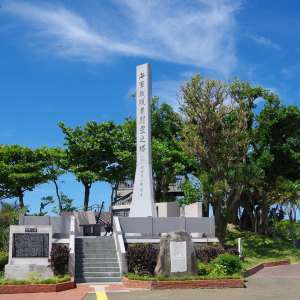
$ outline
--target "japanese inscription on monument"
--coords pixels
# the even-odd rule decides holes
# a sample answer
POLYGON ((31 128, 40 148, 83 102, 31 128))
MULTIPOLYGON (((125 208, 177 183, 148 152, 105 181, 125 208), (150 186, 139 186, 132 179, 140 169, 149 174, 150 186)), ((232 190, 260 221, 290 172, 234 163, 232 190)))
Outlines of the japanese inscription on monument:
POLYGON ((181 272, 186 272, 187 270, 186 248, 186 242, 184 241, 180 242, 170 242, 170 246, 171 266, 171 271, 172 273, 181 272))
POLYGON ((13 250, 12 257, 48 257, 49 253, 49 234, 29 233, 14 233, 13 236, 13 250))
POLYGON ((154 200, 153 189, 152 172, 151 149, 151 69, 149 63, 143 65, 137 66, 136 88, 137 88, 136 94, 137 110, 137 162, 132 202, 129 217, 138 217, 155 216, 154 211, 154 200))

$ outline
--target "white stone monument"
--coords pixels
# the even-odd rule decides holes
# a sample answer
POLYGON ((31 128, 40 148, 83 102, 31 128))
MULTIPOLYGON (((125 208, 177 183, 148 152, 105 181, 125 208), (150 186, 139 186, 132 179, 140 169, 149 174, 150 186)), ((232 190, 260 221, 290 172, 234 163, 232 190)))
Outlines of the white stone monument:
POLYGON ((137 66, 136 73, 136 85, 137 119, 137 161, 132 202, 129 217, 145 217, 150 216, 155 217, 153 187, 151 151, 151 68, 149 63, 137 66))

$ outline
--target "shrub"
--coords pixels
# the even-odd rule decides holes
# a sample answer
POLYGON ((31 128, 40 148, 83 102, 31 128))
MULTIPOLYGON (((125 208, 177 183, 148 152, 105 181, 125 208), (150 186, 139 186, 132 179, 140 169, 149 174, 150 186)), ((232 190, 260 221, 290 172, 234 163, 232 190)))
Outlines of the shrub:
POLYGON ((52 271, 53 271, 54 275, 63 275, 68 272, 67 271, 70 249, 65 245, 58 244, 54 244, 50 253, 50 259, 47 260, 51 264, 47 267, 51 267, 52 271))
POLYGON ((211 268, 212 268, 209 274, 208 275, 213 278, 221 276, 226 276, 228 274, 226 266, 217 264, 211 264, 211 268))
POLYGON ((0 252, 0 271, 3 270, 4 266, 8 263, 8 252, 4 251, 0 252))
POLYGON ((198 259, 202 262, 208 264, 213 260, 218 257, 221 253, 225 253, 226 252, 222 249, 219 249, 215 247, 205 247, 204 249, 196 250, 196 255, 197 259, 198 259))
POLYGON ((239 251, 235 248, 229 248, 231 249, 227 249, 226 252, 227 253, 233 256, 239 256, 239 251))
POLYGON ((209 275, 213 268, 212 267, 210 264, 206 264, 201 262, 200 264, 199 262, 198 269, 198 275, 200 276, 204 276, 209 275))
POLYGON ((227 253, 234 256, 235 255, 237 255, 238 257, 239 253, 238 250, 235 248, 231 248, 227 250, 220 249, 215 247, 206 247, 203 249, 196 250, 196 258, 200 260, 202 262, 208 264, 213 260, 219 256, 220 254, 224 254, 227 253))
POLYGON ((146 245, 140 244, 139 245, 133 246, 129 246, 126 252, 125 257, 127 263, 128 271, 129 272, 138 274, 143 275, 147 274, 148 275, 153 274, 157 263, 157 259, 159 250, 155 248, 150 244, 146 245))
POLYGON ((227 270, 227 274, 230 275, 240 272, 242 268, 242 264, 239 257, 237 256, 233 256, 227 253, 219 255, 215 260, 211 261, 211 264, 213 267, 218 264, 219 265, 225 266, 227 270))

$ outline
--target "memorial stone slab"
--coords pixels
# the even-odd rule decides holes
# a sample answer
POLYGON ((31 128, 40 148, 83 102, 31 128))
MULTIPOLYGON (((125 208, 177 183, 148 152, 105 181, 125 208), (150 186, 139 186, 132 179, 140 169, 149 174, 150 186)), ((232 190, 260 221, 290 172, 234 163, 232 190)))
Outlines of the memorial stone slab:
POLYGON ((157 264, 155 270, 155 276, 175 277, 192 276, 197 276, 198 272, 196 256, 194 245, 193 241, 185 230, 180 230, 168 233, 167 235, 162 237, 160 241, 160 250, 157 264))
POLYGON ((154 200, 152 170, 151 145, 151 71, 150 64, 148 63, 138 66, 137 65, 136 74, 136 88, 137 116, 136 120, 137 128, 137 161, 134 185, 132 200, 129 217, 145 217, 150 216, 155 217, 154 200))
POLYGON ((52 226, 42 225, 27 225, 25 226, 21 225, 17 226, 13 225, 10 228, 9 251, 9 264, 5 266, 5 278, 13 278, 19 280, 28 280, 28 274, 36 271, 37 274, 41 274, 41 279, 46 279, 54 276, 52 270, 48 267, 49 263, 48 260, 52 245, 52 226))

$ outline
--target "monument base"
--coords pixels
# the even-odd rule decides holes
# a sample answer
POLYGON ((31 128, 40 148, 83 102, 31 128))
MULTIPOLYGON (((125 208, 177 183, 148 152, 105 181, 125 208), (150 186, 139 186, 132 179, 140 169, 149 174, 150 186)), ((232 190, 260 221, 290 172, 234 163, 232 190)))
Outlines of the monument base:
POLYGON ((47 267, 47 265, 11 265, 7 264, 6 266, 5 264, 5 279, 27 280, 29 279, 29 273, 32 274, 34 273, 36 279, 40 279, 42 280, 51 278, 55 277, 50 267, 47 267), (41 274, 41 276, 38 275, 41 274), (35 273, 33 272, 36 271, 35 273))
POLYGON ((144 200, 135 200, 134 203, 134 205, 131 205, 131 207, 129 217, 142 217, 155 216, 153 201, 149 200, 150 201, 144 200))

